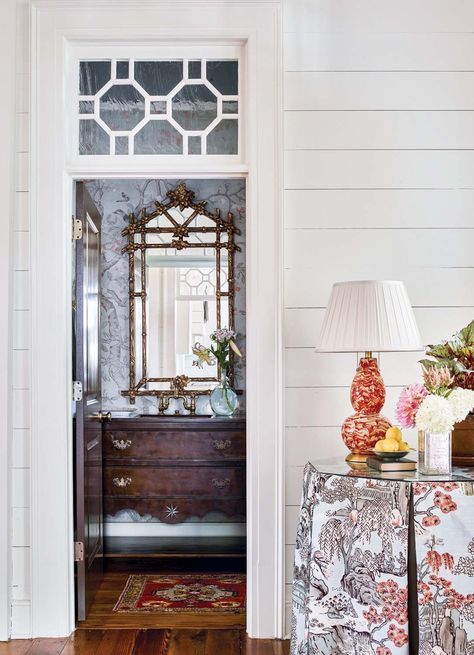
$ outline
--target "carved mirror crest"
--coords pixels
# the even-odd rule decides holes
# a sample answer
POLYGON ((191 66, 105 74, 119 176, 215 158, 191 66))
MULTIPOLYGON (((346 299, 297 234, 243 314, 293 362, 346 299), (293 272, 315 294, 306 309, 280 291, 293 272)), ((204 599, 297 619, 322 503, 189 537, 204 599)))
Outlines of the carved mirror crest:
MULTIPOLYGON (((176 188, 167 192, 167 202, 155 202, 155 209, 149 213, 144 208, 138 215, 128 214, 129 226, 121 233, 129 239, 123 251, 129 254, 129 336, 130 360, 129 389, 121 392, 134 404, 137 396, 155 396, 160 398, 160 412, 168 408, 170 398, 182 398, 185 408, 194 414, 197 396, 210 394, 219 378, 218 364, 202 369, 192 365, 196 358, 191 347, 197 342, 205 346, 210 345, 210 334, 220 327, 234 328, 234 252, 241 249, 234 243, 234 235, 241 233, 234 225, 234 215, 229 211, 224 219, 218 208, 214 213, 206 209, 207 202, 195 202, 195 193, 187 189, 185 183, 180 183, 176 188)), ((232 379, 232 366, 229 372, 232 379)))

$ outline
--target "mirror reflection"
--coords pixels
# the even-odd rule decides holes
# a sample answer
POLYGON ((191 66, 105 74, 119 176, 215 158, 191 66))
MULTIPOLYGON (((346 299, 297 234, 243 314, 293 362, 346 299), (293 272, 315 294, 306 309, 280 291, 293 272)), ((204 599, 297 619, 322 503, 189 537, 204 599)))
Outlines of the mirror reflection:
MULTIPOLYGON (((196 342, 210 347, 210 335, 218 326, 216 294, 216 264, 215 257, 163 257, 147 255, 147 305, 148 327, 147 333, 148 369, 153 377, 170 378, 183 374, 189 377, 208 378, 215 378, 218 374, 216 365, 203 370, 196 368, 193 364, 195 357, 191 349, 196 342)), ((221 313, 225 316, 229 315, 227 297, 221 300, 221 313)), ((169 388, 162 383, 150 383, 152 388, 169 388)), ((221 268, 221 280, 226 278, 226 263, 221 268)))

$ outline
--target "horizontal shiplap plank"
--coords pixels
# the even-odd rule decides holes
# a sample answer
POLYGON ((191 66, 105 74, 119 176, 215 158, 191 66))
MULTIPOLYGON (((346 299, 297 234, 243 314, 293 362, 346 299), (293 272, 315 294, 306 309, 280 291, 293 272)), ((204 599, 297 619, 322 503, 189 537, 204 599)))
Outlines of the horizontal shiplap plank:
POLYGON ((12 468, 12 508, 29 508, 31 503, 30 496, 30 470, 21 468, 12 468))
POLYGON ((367 33, 384 32, 388 33, 403 32, 474 32, 474 5, 468 0, 403 0, 395 2, 381 2, 377 0, 337 0, 284 0, 284 16, 283 27, 284 31, 296 32, 298 36, 305 32, 330 32, 337 33, 346 32, 350 33, 359 32, 367 33))
POLYGON ((474 188, 474 151, 461 151, 457 150, 437 151, 315 151, 287 151, 284 160, 284 183, 286 189, 324 189, 425 188, 429 189, 474 188))
POLYGON ((13 350, 12 357, 12 385, 14 389, 29 389, 30 387, 31 374, 30 365, 30 350, 13 350))
POLYGON ((29 154, 25 152, 18 152, 16 155, 16 171, 15 184, 16 182, 15 190, 18 192, 25 192, 29 191, 29 154))
MULTIPOLYGON (((285 270, 284 275, 284 303, 286 308, 309 307, 326 307, 333 282, 366 279, 399 279, 405 283, 412 305, 420 307, 472 307, 474 303, 474 269, 433 267, 417 268, 413 265, 408 269, 406 261, 394 256, 388 256, 384 267, 377 268, 370 265, 370 257, 365 261, 346 262, 337 254, 333 254, 336 261, 329 269, 322 266, 314 259, 311 268, 285 270)), ((421 248, 424 242, 420 242, 421 248)))
MULTIPOLYGON (((319 461, 336 457, 344 458, 348 451, 341 437, 341 430, 339 426, 330 427, 296 427, 286 428, 285 432, 286 456, 286 465, 287 471, 292 467, 303 467, 309 461, 319 461)), ((416 446, 416 434, 414 430, 403 430, 404 435, 412 446, 416 446)), ((345 396, 349 396, 349 389, 339 391, 345 396)), ((296 501, 299 505, 299 490, 296 501)), ((287 499, 286 504, 295 504, 291 503, 287 499)), ((387 413, 385 408, 382 413, 387 413)), ((394 419, 394 416, 388 418, 394 419)))
MULTIPOLYGON (((352 415, 354 411, 350 403, 349 385, 346 389, 325 387, 313 388, 285 389, 286 411, 286 427, 340 427, 348 415, 352 415)), ((391 422, 395 422, 395 410, 402 387, 386 387, 386 401, 381 413, 391 422)), ((405 430, 408 441, 412 439, 414 431, 405 430)))
POLYGON ((12 429, 30 429, 30 418, 31 414, 30 407, 30 394, 28 390, 19 390, 15 389, 12 393, 12 429))
POLYGON ((30 109, 30 98, 31 76, 27 73, 21 72, 15 75, 16 110, 20 113, 27 113, 30 109))
POLYGON ((30 267, 30 255, 29 232, 17 231, 13 231, 13 267, 15 271, 28 271, 30 267))
POLYGON ((469 110, 474 109, 474 72, 468 72, 343 72, 286 72, 285 76, 284 93, 284 109, 289 110, 469 110))
POLYGON ((31 577, 30 572, 30 549, 26 547, 19 548, 12 548, 12 600, 29 600, 31 597, 31 585, 30 581, 31 577))
POLYGON ((407 229, 403 230, 346 230, 342 231, 326 230, 305 230, 303 239, 301 231, 289 230, 285 231, 284 258, 285 268, 296 269, 331 268, 339 274, 349 273, 367 263, 367 269, 373 272, 369 279, 378 278, 387 265, 387 261, 395 260, 400 268, 401 256, 406 270, 412 267, 428 267, 441 266, 445 268, 474 266, 474 229, 447 230, 428 230, 407 229))
POLYGON ((474 149, 474 112, 470 111, 308 111, 301 112, 285 112, 284 123, 284 144, 286 149, 434 149, 474 149))
MULTIPOLYGON (((346 455, 347 450, 341 439, 341 432, 339 427, 294 427, 285 429, 285 462, 286 466, 302 466, 307 460, 326 459, 346 455)), ((347 390, 341 390, 341 394, 347 394, 347 390)))
POLYGON ((412 34, 386 33, 372 34, 353 32, 346 34, 311 32, 307 31, 297 34, 287 32, 284 36, 284 70, 290 71, 474 71, 474 35, 470 33, 420 33, 412 34))
POLYGON ((29 192, 17 192, 15 195, 15 229, 18 230, 24 231, 29 229, 29 192))
POLYGON ((16 115, 16 137, 15 144, 16 152, 29 152, 29 114, 25 113, 20 113, 16 115))
POLYGON ((28 311, 18 310, 13 311, 13 329, 12 344, 14 349, 29 349, 31 341, 30 334, 31 336, 30 323, 30 315, 28 311))
POLYGON ((339 229, 350 228, 364 229, 371 228, 441 228, 474 227, 474 190, 469 189, 429 190, 419 189, 331 190, 306 189, 302 190, 285 190, 284 195, 284 218, 286 227, 296 229, 319 228, 339 229))
MULTIPOLYGON (((14 295, 13 306, 14 310, 28 310, 31 305, 30 280, 30 273, 26 270, 16 270, 14 274, 14 295)), ((26 266, 26 257, 22 254, 20 262, 15 262, 15 267, 26 266)), ((16 233, 20 235, 14 237, 17 238, 17 242, 22 244, 25 240, 24 233, 16 233)), ((26 247, 26 244, 18 247, 26 247)))
POLYGON ((293 545, 285 545, 285 579, 287 583, 291 583, 293 579, 294 555, 295 549, 293 545))
POLYGON ((12 467, 17 468, 29 468, 31 460, 30 445, 30 431, 27 429, 14 429, 12 432, 12 440, 11 449, 12 455, 11 457, 12 467))
MULTIPOLYGON (((290 388, 330 386, 340 387, 350 385, 358 362, 357 353, 318 353, 312 348, 296 348, 285 350, 285 387, 290 388)), ((414 382, 421 382, 421 372, 419 360, 423 354, 422 352, 398 352, 394 353, 379 353, 379 365, 385 384, 393 386, 401 386, 414 382)))
POLYGON ((298 466, 287 466, 285 474, 285 496, 287 505, 299 505, 301 497, 304 465, 298 466))
MULTIPOLYGON (((472 307, 438 307, 414 308, 415 317, 418 324, 423 343, 430 344, 449 338, 456 332, 474 319, 474 306, 472 307)), ((286 309, 284 314, 285 334, 284 344, 286 348, 315 348, 317 343, 325 311, 325 308, 310 308, 306 309, 286 309)))
POLYGON ((12 547, 26 547, 30 545, 30 512, 29 508, 14 508, 12 511, 12 547))
POLYGON ((288 545, 294 545, 296 540, 296 531, 298 522, 299 514, 299 506, 287 506, 285 510, 285 543, 288 545))

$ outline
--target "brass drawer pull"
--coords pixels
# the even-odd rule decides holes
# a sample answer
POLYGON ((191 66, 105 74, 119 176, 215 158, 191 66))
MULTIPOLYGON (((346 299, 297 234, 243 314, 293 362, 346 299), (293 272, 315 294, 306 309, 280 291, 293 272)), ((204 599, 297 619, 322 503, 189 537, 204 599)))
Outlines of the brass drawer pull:
POLYGON ((132 482, 132 478, 130 477, 114 477, 113 479, 113 483, 116 487, 121 488, 125 488, 129 486, 132 482))
POLYGON ((212 444, 215 450, 224 450, 231 447, 231 442, 228 438, 227 440, 213 440, 212 444))
POLYGON ((217 478, 213 478, 212 481, 213 486, 219 489, 222 489, 230 485, 231 480, 228 478, 219 479, 217 478))
POLYGON ((112 436, 111 435, 112 445, 113 445, 115 449, 120 450, 122 451, 127 449, 132 445, 132 441, 128 439, 124 440, 125 439, 116 439, 112 436))

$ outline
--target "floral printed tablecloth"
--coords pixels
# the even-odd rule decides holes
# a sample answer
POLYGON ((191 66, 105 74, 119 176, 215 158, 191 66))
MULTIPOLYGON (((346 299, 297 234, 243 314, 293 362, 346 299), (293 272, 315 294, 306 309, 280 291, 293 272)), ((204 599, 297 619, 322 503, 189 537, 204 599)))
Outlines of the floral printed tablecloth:
POLYGON ((302 501, 296 539, 291 636, 291 655, 406 655, 413 653, 440 655, 474 655, 474 502, 473 481, 417 481, 384 479, 356 471, 344 475, 319 472, 312 463, 305 467, 302 501), (416 579, 408 580, 409 563, 416 557, 416 579))

